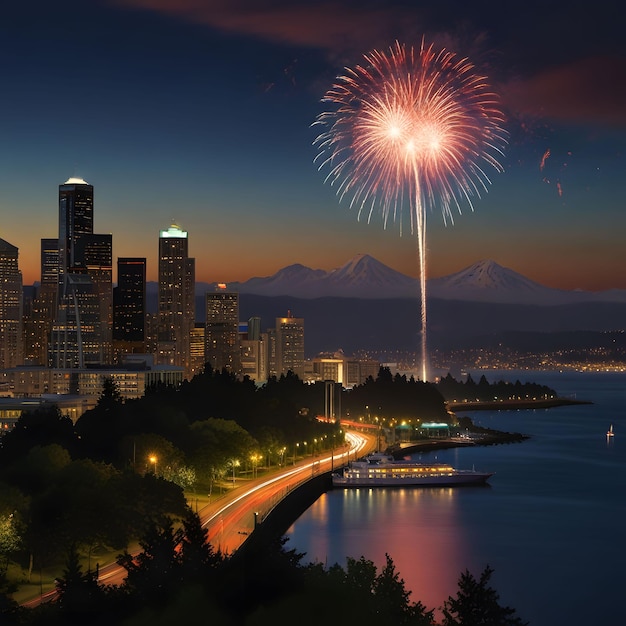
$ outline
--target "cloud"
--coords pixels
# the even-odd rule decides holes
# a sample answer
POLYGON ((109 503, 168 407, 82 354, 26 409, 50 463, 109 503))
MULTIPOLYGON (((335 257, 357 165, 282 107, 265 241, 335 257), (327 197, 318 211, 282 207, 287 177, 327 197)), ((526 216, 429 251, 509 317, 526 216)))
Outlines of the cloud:
POLYGON ((546 118, 559 122, 590 124, 605 126, 626 127, 626 60, 615 57, 592 57, 578 60, 569 64, 551 68, 538 73, 528 79, 517 79, 502 86, 501 91, 505 103, 521 117, 527 116, 546 118))
MULTIPOLYGON (((299 46, 312 47, 325 50, 354 49, 361 51, 364 45, 368 49, 376 46, 385 33, 396 32, 408 19, 415 21, 415 9, 408 12, 395 9, 391 11, 384 7, 374 8, 351 2, 318 2, 314 0, 276 0, 272 1, 228 0, 110 0, 114 5, 149 10, 178 17, 187 21, 206 25, 224 32, 247 35, 270 41, 299 46)), ((387 46, 394 41, 388 37, 384 42, 387 46)))
MULTIPOLYGON (((536 69, 524 79, 506 80, 498 87, 503 99, 515 116, 547 119, 572 123, 589 123, 621 127, 626 126, 626 59, 610 56, 584 58, 586 47, 598 50, 600 44, 590 40, 582 47, 565 50, 563 41, 552 36, 550 26, 541 22, 524 25, 531 30, 523 35, 535 44, 529 49, 519 48, 519 26, 507 19, 494 23, 490 10, 467 11, 462 3, 448 2, 436 7, 429 4, 359 0, 143 0, 107 0, 112 4, 126 8, 152 11, 231 34, 289 46, 306 47, 324 52, 333 67, 353 63, 357 56, 376 48, 386 48, 396 40, 418 46, 424 36, 427 42, 468 57, 474 61, 495 55, 496 65, 490 69, 497 75, 528 60, 539 66, 551 57, 555 44, 561 45, 561 58, 578 59, 549 69, 536 69), (477 20, 490 25, 490 33, 475 26, 477 20), (496 34, 500 38, 495 50, 490 41, 496 34)), ((548 21, 567 31, 566 42, 575 41, 581 27, 578 18, 559 23, 560 8, 548 21)))

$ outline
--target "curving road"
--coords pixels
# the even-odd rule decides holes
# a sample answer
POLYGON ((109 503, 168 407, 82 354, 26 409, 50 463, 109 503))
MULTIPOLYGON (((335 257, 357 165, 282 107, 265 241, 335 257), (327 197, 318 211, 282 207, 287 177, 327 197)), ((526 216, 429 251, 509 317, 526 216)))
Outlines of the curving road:
MULTIPOLYGON (((284 467, 270 477, 263 477, 246 482, 245 486, 238 487, 208 504, 198 511, 202 524, 207 530, 207 538, 215 550, 227 555, 237 550, 253 530, 257 522, 261 522, 277 503, 297 487, 316 475, 331 471, 376 449, 377 438, 372 435, 349 430, 346 434, 347 445, 340 449, 329 454, 308 457, 291 466, 284 467)), ((126 570, 115 563, 100 567, 98 580, 101 584, 120 585, 126 577, 126 570)), ((54 598, 57 593, 54 589, 23 604, 23 606, 31 607, 54 598)))

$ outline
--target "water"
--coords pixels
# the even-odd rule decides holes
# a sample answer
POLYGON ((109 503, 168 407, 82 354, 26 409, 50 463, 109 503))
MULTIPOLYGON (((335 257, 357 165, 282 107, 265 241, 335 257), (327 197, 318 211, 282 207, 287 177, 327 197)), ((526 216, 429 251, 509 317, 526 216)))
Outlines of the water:
MULTIPOLYGON (((495 570, 490 582, 500 595, 500 603, 515 608, 517 615, 534 626, 622 626, 626 621, 621 597, 626 591, 626 373, 500 372, 486 375, 489 381, 504 380, 544 383, 561 394, 594 403, 542 410, 467 412, 475 423, 501 430, 527 433, 531 438, 523 443, 447 450, 422 455, 421 459, 447 461, 460 468, 474 468, 496 472, 486 487, 419 489, 336 490, 323 495, 288 529, 288 546, 306 554, 305 560, 346 566, 346 557, 366 557, 382 568, 388 552, 414 601, 420 600, 429 608, 438 609, 449 596, 456 594, 459 575, 466 569, 478 577, 487 564, 495 570), (616 435, 610 442, 605 435, 611 423, 616 435)), ((482 372, 471 374, 476 381, 482 372)))

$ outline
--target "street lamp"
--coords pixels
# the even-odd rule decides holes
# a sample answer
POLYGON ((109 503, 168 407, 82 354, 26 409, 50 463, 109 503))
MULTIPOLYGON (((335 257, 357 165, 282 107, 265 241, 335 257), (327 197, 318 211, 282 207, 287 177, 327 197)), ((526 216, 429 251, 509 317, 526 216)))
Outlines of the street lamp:
POLYGON ((157 460, 158 460, 156 455, 152 454, 149 458, 150 463, 154 464, 153 465, 153 470, 156 477, 157 474, 157 460))
POLYGON ((259 458, 260 457, 256 454, 251 455, 252 467, 252 474, 253 478, 255 478, 257 474, 257 462, 259 458))
POLYGON ((295 443, 294 451, 293 464, 295 467, 296 453, 297 452, 299 452, 299 449, 300 443, 295 443))
POLYGON ((232 465, 232 475, 233 487, 235 487, 235 468, 239 466, 240 464, 241 463, 237 460, 234 459, 231 461, 232 465))

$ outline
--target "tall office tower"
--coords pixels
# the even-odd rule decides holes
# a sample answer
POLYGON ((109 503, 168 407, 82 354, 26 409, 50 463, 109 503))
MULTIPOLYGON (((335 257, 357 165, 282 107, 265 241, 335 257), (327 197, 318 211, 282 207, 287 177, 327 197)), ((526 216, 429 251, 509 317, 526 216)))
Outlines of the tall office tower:
POLYGON ((225 287, 220 287, 214 292, 206 292, 206 303, 205 348, 205 362, 215 370, 220 371, 224 369, 234 373, 240 373, 239 312, 239 292, 228 292, 225 287))
POLYGON ((191 332, 195 325, 195 259, 188 257, 188 233, 182 230, 176 225, 171 225, 169 229, 160 232, 159 245, 158 288, 158 339, 157 362, 161 364, 168 364, 184 367, 185 378, 190 379, 192 375, 191 368, 190 343, 191 332))
POLYGON ((76 273, 74 268, 84 268, 83 260, 76 255, 76 248, 77 240, 80 235, 88 235, 93 234, 93 223, 94 197, 93 186, 78 178, 70 178, 63 184, 59 186, 59 232, 58 243, 59 263, 58 270, 59 300, 65 295, 65 275, 69 273, 76 273))
POLYGON ((304 319, 292 317, 290 312, 288 312, 288 317, 276 318, 275 350, 276 358, 276 369, 278 375, 285 374, 289 371, 291 371, 304 381, 304 319))
POLYGON ((114 290, 113 340, 115 361, 120 362, 125 354, 146 353, 146 258, 120 257, 117 261, 117 285, 114 290))
POLYGON ((49 364, 53 367, 83 367, 88 364, 101 364, 110 363, 112 358, 112 235, 97 235, 93 233, 94 194, 93 186, 78 178, 71 178, 59 187, 58 288, 57 313, 49 348, 49 364), (81 345, 69 345, 77 341, 81 345))
POLYGON ((94 292, 98 298, 100 313, 100 325, 98 329, 102 363, 108 364, 112 363, 113 296, 112 269, 112 234, 86 234, 78 236, 76 240, 75 257, 77 264, 73 271, 77 273, 87 273, 94 287, 94 292))
POLYGON ((96 288, 88 275, 71 273, 64 277, 65 294, 58 306, 57 317, 52 329, 48 352, 48 366, 56 369, 75 368, 83 368, 90 365, 100 365, 106 363, 101 327, 101 308, 96 288))
POLYGON ((18 266, 18 248, 0 238, 0 369, 12 368, 23 363, 23 311, 22 307, 23 297, 23 289, 22 276, 18 266))
POLYGON ((52 326, 56 317, 57 307, 58 270, 59 261, 58 239, 54 238, 41 238, 40 259, 41 266, 40 277, 40 285, 36 292, 29 315, 24 314, 24 363, 28 365, 46 365, 49 339, 52 326))

